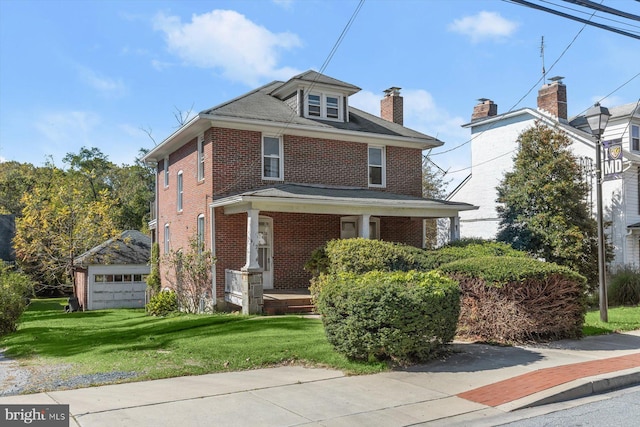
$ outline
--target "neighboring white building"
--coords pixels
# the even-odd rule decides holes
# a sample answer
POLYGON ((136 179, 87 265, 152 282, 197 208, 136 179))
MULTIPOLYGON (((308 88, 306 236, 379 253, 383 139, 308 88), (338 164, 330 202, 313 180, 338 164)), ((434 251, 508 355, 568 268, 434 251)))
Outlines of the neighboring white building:
MULTIPOLYGON (((551 127, 558 128, 565 132, 573 143, 571 147, 574 154, 584 166, 586 179, 592 184, 590 199, 595 213, 595 141, 583 116, 578 116, 568 121, 566 87, 560 78, 553 78, 549 84, 545 84, 538 93, 538 108, 525 108, 498 115, 497 104, 488 99, 482 99, 474 108, 471 122, 462 126, 471 130, 471 151, 472 161, 471 172, 451 194, 448 200, 455 201, 463 200, 468 203, 479 206, 479 210, 460 212, 460 237, 496 238, 500 221, 496 209, 497 188, 505 174, 513 169, 513 159, 517 152, 517 140, 519 135, 539 121, 551 127)), ((636 103, 609 108, 611 116, 603 137, 603 141, 622 139, 624 166, 623 179, 607 181, 603 183, 603 197, 605 209, 605 221, 611 221, 611 226, 607 228, 606 233, 615 250, 614 265, 626 264, 640 266, 640 109, 636 103)))

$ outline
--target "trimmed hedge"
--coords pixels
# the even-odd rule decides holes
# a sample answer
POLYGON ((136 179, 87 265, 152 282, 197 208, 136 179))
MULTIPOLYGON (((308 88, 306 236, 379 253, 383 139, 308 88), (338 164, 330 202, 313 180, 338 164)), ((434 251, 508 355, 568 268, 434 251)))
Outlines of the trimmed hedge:
POLYGON ((165 316, 178 311, 178 305, 177 294, 171 290, 165 290, 159 292, 150 298, 150 299, 146 306, 147 315, 158 316, 165 316))
POLYGON ((613 305, 628 305, 632 306, 640 304, 640 270, 632 266, 624 266, 615 271, 612 275, 608 285, 608 302, 613 305))
POLYGON ((586 278, 565 267, 529 258, 492 256, 466 259, 442 265, 439 270, 460 283, 461 299, 461 311, 458 327, 458 336, 494 342, 507 343, 581 337, 586 309, 586 278))
POLYGON ((527 253, 514 249, 508 244, 501 242, 481 241, 473 238, 473 240, 457 241, 436 250, 429 251, 425 254, 429 262, 426 264, 427 270, 436 269, 442 265, 459 260, 478 257, 491 256, 504 256, 520 258, 528 257, 527 253))
POLYGON ((399 363, 427 360, 437 354, 442 347, 454 338, 459 312, 459 290, 456 282, 434 272, 389 272, 373 271, 361 275, 344 272, 331 275, 322 275, 315 280, 311 288, 317 310, 321 315, 328 340, 337 351, 352 359, 367 360, 382 360, 391 359, 399 363))
POLYGON ((9 270, 8 268, 0 267, 0 336, 16 331, 19 319, 25 310, 28 304, 28 300, 33 294, 33 284, 27 276, 18 272, 9 270))
MULTIPOLYGON (((328 241, 324 252, 328 260, 324 264, 327 272, 331 274, 343 272, 348 272, 360 274, 371 271, 406 271, 417 270, 428 271, 426 267, 428 262, 425 251, 419 248, 406 245, 371 239, 355 238, 328 241)), ((317 264, 322 265, 323 261, 319 260, 317 264)))

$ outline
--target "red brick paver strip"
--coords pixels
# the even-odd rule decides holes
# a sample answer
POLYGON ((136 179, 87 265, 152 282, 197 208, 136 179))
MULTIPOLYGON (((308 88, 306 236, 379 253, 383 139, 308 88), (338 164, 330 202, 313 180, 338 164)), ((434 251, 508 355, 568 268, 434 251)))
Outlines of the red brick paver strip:
POLYGON ((585 362, 577 363, 542 369, 458 394, 457 396, 472 401, 493 407, 525 397, 530 395, 577 379, 628 369, 640 366, 640 353, 630 355, 585 362))

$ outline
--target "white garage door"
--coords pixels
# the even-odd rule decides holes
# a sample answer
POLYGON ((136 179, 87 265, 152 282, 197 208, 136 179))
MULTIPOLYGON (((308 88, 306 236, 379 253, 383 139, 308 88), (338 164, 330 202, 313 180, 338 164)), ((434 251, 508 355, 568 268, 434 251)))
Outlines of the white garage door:
POLYGON ((94 274, 92 278, 91 301, 91 310, 116 308, 143 308, 145 304, 146 280, 146 274, 94 274))

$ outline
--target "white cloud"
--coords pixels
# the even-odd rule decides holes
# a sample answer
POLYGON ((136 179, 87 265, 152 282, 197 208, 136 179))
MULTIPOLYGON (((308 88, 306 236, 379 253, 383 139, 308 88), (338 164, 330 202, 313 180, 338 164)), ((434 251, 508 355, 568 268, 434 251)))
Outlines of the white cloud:
POLYGON ((90 68, 82 66, 78 66, 78 70, 80 77, 84 82, 98 91, 104 96, 109 97, 118 97, 123 96, 126 92, 126 86, 121 80, 108 78, 100 75, 90 68))
POLYGON ((3 163, 7 161, 7 159, 1 156, 0 157, 0 163, 3 163))
POLYGON ((503 18, 499 13, 493 12, 482 11, 477 14, 472 16, 466 16, 460 19, 456 19, 453 23, 449 25, 449 30, 455 32, 471 37, 471 42, 475 43, 486 40, 501 40, 513 34, 518 27, 518 23, 503 18))
POLYGON ((160 13, 154 19, 154 29, 164 32, 168 50, 183 60, 186 64, 213 69, 220 72, 225 78, 251 85, 255 85, 265 78, 272 79, 287 79, 300 72, 291 68, 278 66, 279 52, 301 46, 301 42, 297 35, 287 32, 275 33, 249 20, 243 15, 231 10, 215 10, 211 12, 192 16, 191 22, 182 23, 180 17, 167 15, 160 13))

